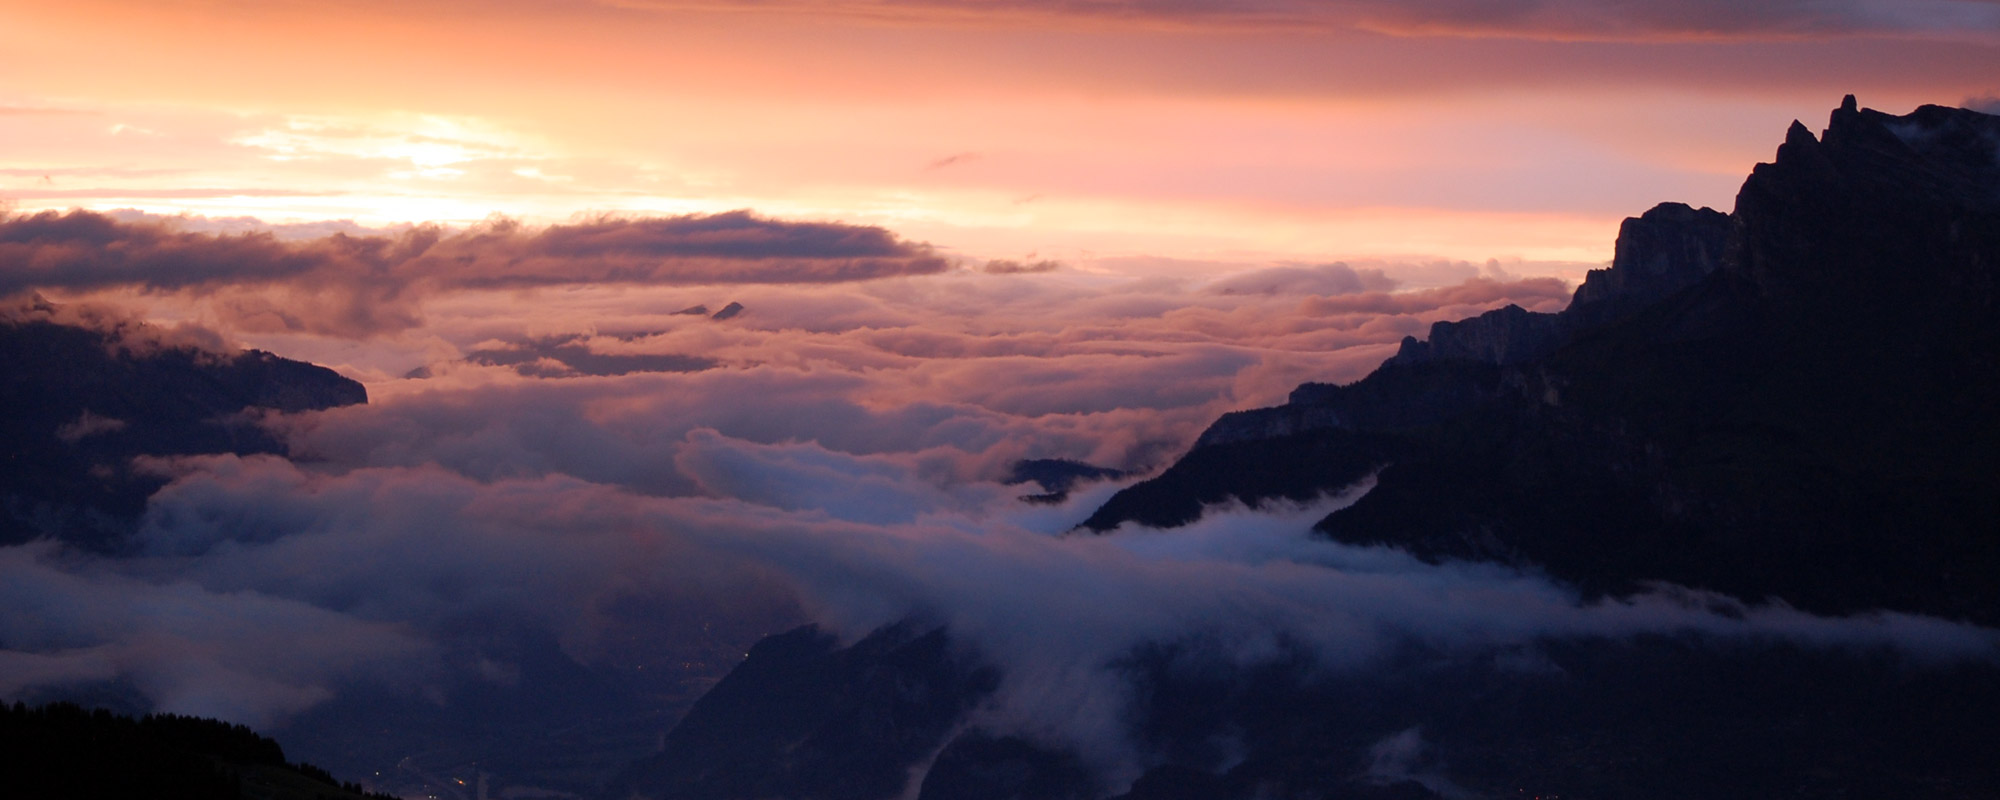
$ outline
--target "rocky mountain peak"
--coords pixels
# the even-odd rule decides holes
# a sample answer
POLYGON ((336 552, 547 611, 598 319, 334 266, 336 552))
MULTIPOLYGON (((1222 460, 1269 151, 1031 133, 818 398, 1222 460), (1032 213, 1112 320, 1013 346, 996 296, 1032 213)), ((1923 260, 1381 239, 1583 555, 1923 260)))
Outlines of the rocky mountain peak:
POLYGON ((1721 265, 1732 230, 1731 217, 1715 210, 1668 201, 1622 223, 1610 267, 1590 271, 1565 310, 1555 313, 1530 312, 1512 304, 1466 320, 1434 322, 1426 340, 1406 337, 1391 363, 1408 364, 1439 360, 1459 360, 1501 365, 1523 364, 1546 356, 1584 330, 1605 324, 1696 284, 1721 265))
POLYGON ((1820 137, 1795 122, 1772 163, 1758 165, 1743 184, 1733 215, 1667 203, 1625 223, 1612 268, 1593 275, 1567 311, 1543 315, 1512 307, 1434 326, 1430 342, 1406 341, 1402 351, 1365 379, 1345 386, 1303 385, 1284 406, 1225 414, 1172 468, 1111 498, 1084 526, 1103 532, 1131 519, 1151 525, 1180 525, 1201 515, 1201 504, 1315 496, 1376 476, 1368 495, 1321 521, 1318 529, 1344 542, 1395 545, 1426 559, 1499 560, 1530 565, 1593 592, 1616 593, 1659 580, 1834 613, 1883 608, 1993 622, 1999 589, 1981 578, 2000 566, 2000 538, 1994 534, 2000 395, 2000 117, 1931 105, 1897 117, 1846 101, 1820 137))
POLYGON ((1638 217, 1628 218, 1621 224, 1612 265, 1607 269, 1591 270, 1577 290, 1566 313, 1571 316, 1588 318, 1590 322, 1601 322, 1691 286, 1719 266, 1732 228, 1728 215, 1710 208, 1696 209, 1680 202, 1661 203, 1638 217))
POLYGON ((1839 305, 1891 305, 1957 314, 1992 306, 1991 270, 1983 267, 1980 255, 2000 244, 2000 117, 1963 109, 1927 105, 1900 117, 1842 102, 1820 138, 1795 121, 1772 162, 1757 165, 1736 198, 1736 224, 1751 234, 1739 236, 1722 264, 1780 306, 1798 309, 1839 305))

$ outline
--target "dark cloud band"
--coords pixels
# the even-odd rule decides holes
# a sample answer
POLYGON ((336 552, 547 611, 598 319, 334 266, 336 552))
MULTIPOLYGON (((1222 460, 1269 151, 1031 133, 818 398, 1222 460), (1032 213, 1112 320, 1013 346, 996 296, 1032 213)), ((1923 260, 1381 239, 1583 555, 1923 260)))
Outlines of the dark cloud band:
MULTIPOLYGON (((123 221, 95 212, 80 210, 0 217, 0 295, 38 289, 85 291, 125 287, 154 291, 272 287, 288 291, 283 327, 354 335, 397 330, 416 324, 416 307, 425 295, 439 290, 549 286, 594 283, 652 285, 832 283, 943 272, 950 264, 927 245, 906 241, 879 227, 766 219, 747 212, 646 218, 609 217, 536 229, 507 220, 456 233, 429 225, 391 236, 332 235, 305 241, 286 241, 267 234, 219 235, 183 230, 165 221, 123 221)), ((238 306, 268 308, 269 300, 238 306)))
MULTIPOLYGON (((1287 0, 1235 0, 1227 3, 1192 0, 1014 0, 998 3, 957 0, 792 0, 776 3, 739 1, 728 5, 757 10, 779 7, 879 17, 1057 17, 1118 24, 1357 29, 1404 35, 1496 36, 1588 40, 1764 39, 1814 35, 1993 36, 2000 33, 2000 8, 1985 0, 1775 0, 1753 4, 1726 0, 1287 0)), ((694 5, 667 0, 653 6, 694 5)))

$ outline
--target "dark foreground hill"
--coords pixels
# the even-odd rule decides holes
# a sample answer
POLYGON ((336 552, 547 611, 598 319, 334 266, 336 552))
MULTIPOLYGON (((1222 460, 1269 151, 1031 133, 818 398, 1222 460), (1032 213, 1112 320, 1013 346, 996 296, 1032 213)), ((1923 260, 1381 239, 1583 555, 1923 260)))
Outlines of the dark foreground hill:
MULTIPOLYGON (((1397 546, 1430 561, 1487 559, 1541 572, 1601 597, 1664 581, 1833 614, 1885 608, 2000 625, 2000 214, 2000 118, 1934 106, 1900 117, 1859 109, 1849 97, 1819 139, 1795 123, 1774 163, 1757 166, 1731 215, 1669 203, 1625 223, 1613 267, 1592 273, 1565 312, 1539 315, 1512 307, 1435 328, 1365 379, 1347 386, 1302 385, 1285 406, 1226 415, 1171 469, 1112 498, 1085 526, 1181 526, 1223 500, 1309 499, 1374 476, 1373 490, 1315 526, 1340 541, 1397 546)), ((611 790, 617 796, 967 800, 1233 798, 1986 798, 2000 796, 2000 666, 1982 661, 1922 664, 1887 651, 1810 649, 1776 639, 1719 641, 1691 635, 1548 639, 1518 650, 1441 652, 1413 642, 1371 669, 1328 672, 1302 647, 1243 665, 1183 642, 1142 646, 1109 665, 1126 683, 1124 723, 1143 768, 1106 776, 1065 745, 982 730, 976 710, 993 688, 990 670, 946 629, 901 623, 846 647, 808 628, 766 640, 611 790)))
POLYGON ((143 510, 146 498, 165 482, 134 465, 135 457, 223 453, 283 453, 283 445, 243 415, 253 409, 298 412, 367 402, 364 386, 326 368, 253 350, 226 354, 190 344, 174 343, 143 323, 97 319, 39 301, 0 313, 0 466, 0 546, 48 536, 91 548, 110 548, 143 510))
POLYGON ((145 798, 149 800, 235 800, 240 797, 273 800, 365 800, 389 797, 365 792, 355 784, 343 784, 313 765, 288 763, 279 744, 244 727, 207 719, 166 714, 133 718, 63 703, 32 707, 17 702, 10 707, 0 703, 0 795, 38 800, 108 800, 112 798, 145 798))

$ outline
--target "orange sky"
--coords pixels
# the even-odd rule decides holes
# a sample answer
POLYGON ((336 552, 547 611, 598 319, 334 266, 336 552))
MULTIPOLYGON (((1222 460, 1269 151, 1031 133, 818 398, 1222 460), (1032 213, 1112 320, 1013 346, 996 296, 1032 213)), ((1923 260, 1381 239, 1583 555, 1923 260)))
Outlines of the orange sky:
POLYGON ((1201 4, 1120 0, 978 3, 947 0, 363 2, 36 2, 0 1, 0 195, 22 209, 83 207, 287 220, 474 221, 493 213, 557 221, 585 211, 693 212, 748 208, 779 217, 875 223, 967 258, 1058 258, 1080 267, 1135 256, 1248 263, 1384 256, 1524 259, 1522 271, 1570 275, 1608 257, 1618 220, 1666 199, 1727 208, 1750 164, 1769 157, 1793 117, 1817 127, 1843 92, 1898 114, 1922 102, 1959 103, 2000 93, 2000 6, 1972 0, 1777 2, 1754 14, 1711 0, 1635 4, 1560 0, 1510 4, 1498 15, 1471 3, 1277 0, 1201 4))

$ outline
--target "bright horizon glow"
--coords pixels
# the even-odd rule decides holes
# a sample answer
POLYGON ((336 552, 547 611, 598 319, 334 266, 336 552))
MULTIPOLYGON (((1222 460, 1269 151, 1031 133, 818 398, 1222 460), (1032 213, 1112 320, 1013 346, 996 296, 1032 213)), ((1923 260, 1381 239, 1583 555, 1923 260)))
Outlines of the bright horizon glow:
POLYGON ((1962 4, 1946 3, 1828 23, 1838 30, 1674 28, 1661 17, 1574 21, 1546 12, 1496 30, 1364 2, 1343 13, 1272 3, 1174 17, 1138 5, 1130 15, 1074 15, 1032 0, 974 12, 946 0, 889 7, 860 1, 740 7, 732 3, 463 4, 146 4, 89 0, 66 5, 0 2, 0 199, 20 210, 79 208, 302 222, 470 224, 497 214, 542 224, 594 213, 683 214, 749 209, 768 217, 875 224, 970 260, 1033 256, 1082 265, 1135 257, 1242 264, 1363 258, 1520 259, 1572 280, 1609 257, 1619 221, 1664 200, 1728 209, 1743 175, 1769 155, 1794 117, 1816 128, 1844 92, 1895 113, 1925 102, 1959 103, 2000 91, 2000 35, 1962 4))

